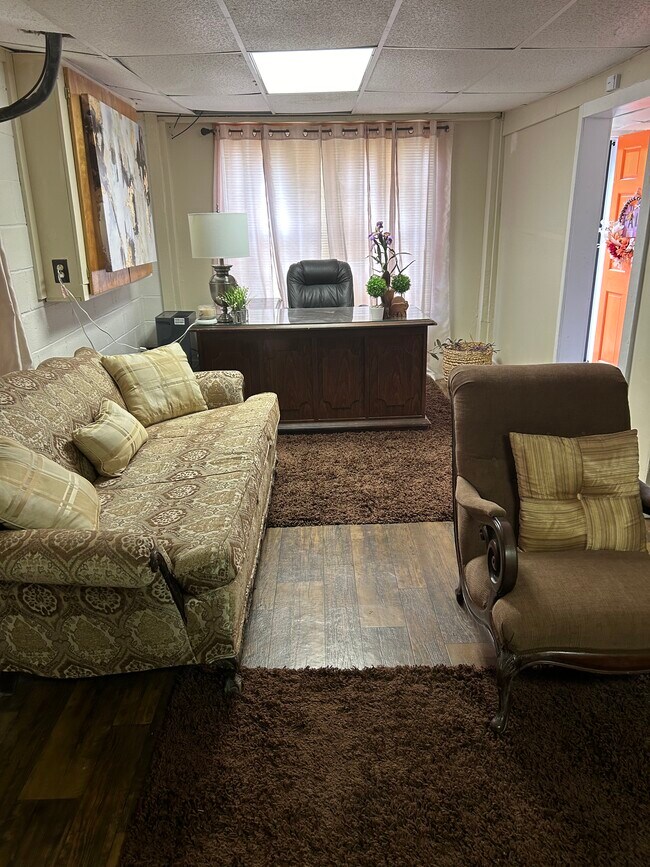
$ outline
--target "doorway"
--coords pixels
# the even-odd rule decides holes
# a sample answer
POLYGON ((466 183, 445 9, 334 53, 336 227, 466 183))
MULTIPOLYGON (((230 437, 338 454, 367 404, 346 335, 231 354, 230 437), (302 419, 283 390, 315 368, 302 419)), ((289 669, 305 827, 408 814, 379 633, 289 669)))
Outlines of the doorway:
POLYGON ((586 361, 602 361, 618 365, 621 350, 632 264, 637 233, 650 135, 646 119, 627 116, 624 122, 613 124, 601 226, 599 250, 593 290, 592 313, 586 361))

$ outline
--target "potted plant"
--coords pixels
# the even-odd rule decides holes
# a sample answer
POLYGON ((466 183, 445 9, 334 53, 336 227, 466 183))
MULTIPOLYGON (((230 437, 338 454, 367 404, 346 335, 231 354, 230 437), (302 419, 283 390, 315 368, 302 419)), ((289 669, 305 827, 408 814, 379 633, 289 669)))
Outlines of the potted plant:
POLYGON ((492 343, 479 341, 448 338, 444 341, 436 340, 435 349, 428 353, 437 360, 442 355, 444 379, 448 381, 449 375, 454 368, 461 365, 487 365, 492 364, 494 353, 498 351, 492 343))
POLYGON ((407 253, 396 253, 393 247, 393 239, 389 230, 384 228, 383 221, 378 221, 373 232, 369 236, 371 247, 370 257, 377 265, 386 284, 386 289, 382 298, 385 307, 389 309, 393 300, 396 289, 392 286, 393 275, 396 270, 400 274, 414 262, 410 262, 401 269, 398 257, 404 255, 411 255, 407 253))
POLYGON ((402 297, 403 305, 403 315, 404 315, 408 306, 408 302, 403 296, 411 288, 411 279, 401 271, 392 277, 391 287, 396 293, 402 297))
POLYGON ((384 314, 383 306, 379 306, 379 299, 383 298, 387 288, 384 278, 377 275, 372 275, 368 280, 366 284, 366 291, 373 301, 370 306, 370 313, 371 319, 376 320, 382 319, 384 314))
POLYGON ((223 300, 231 310, 233 318, 234 324, 243 324, 248 321, 248 313, 247 306, 249 294, 247 287, 229 285, 226 290, 222 293, 223 300))

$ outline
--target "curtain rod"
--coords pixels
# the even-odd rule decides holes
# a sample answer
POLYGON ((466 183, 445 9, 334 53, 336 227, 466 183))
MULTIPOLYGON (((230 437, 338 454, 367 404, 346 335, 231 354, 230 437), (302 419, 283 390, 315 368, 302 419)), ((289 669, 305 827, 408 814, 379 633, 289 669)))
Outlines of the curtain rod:
MULTIPOLYGON (((332 128, 315 129, 303 129, 303 135, 305 136, 311 133, 322 132, 332 136, 332 128)), ((269 130, 269 134, 277 133, 288 136, 291 131, 289 128, 275 128, 269 130)), ((396 127, 396 132, 407 132, 412 134, 414 130, 413 126, 396 127)), ((212 128, 204 127, 200 130, 202 135, 215 135, 216 131, 212 128)), ((342 134, 349 133, 358 133, 358 127, 342 128, 342 134)), ((436 129, 447 132, 450 128, 448 124, 436 124, 436 129)), ((379 132, 379 127, 368 127, 368 132, 379 132)), ((260 134, 262 130, 254 128, 252 131, 253 135, 260 134)), ((237 129, 229 129, 229 133, 234 132, 240 132, 243 136, 243 130, 237 129)), ((424 125, 422 131, 430 131, 430 125, 424 125)))

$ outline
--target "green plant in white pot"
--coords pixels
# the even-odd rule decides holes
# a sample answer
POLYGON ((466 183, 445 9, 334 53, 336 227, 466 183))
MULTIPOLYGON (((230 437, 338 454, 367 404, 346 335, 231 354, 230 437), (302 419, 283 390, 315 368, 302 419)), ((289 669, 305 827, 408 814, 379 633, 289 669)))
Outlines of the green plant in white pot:
POLYGON ((381 277, 377 275, 372 275, 366 283, 366 291, 371 298, 370 313, 371 319, 376 320, 382 319, 384 314, 384 308, 379 303, 387 289, 386 281, 381 277))
POLYGON ((249 293, 247 287, 235 285, 237 286, 229 286, 222 294, 223 300, 231 310, 235 324, 242 324, 248 321, 248 315, 247 306, 249 298, 249 293))

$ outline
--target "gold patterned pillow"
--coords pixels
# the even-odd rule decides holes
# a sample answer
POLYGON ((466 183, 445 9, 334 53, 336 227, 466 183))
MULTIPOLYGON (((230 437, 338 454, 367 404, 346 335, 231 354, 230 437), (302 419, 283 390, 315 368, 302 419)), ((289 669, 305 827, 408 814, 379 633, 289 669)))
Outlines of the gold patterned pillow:
POLYGON ((97 416, 92 423, 73 431, 73 441, 78 448, 91 462, 100 475, 108 477, 115 477, 121 474, 141 447, 148 439, 147 431, 137 419, 127 411, 109 399, 103 399, 97 416))
POLYGON ((645 528, 639 491, 639 456, 637 430, 573 438, 510 433, 510 440, 515 462, 520 502, 518 547, 525 552, 575 549, 592 550, 645 551, 645 528))
POLYGON ((81 476, 68 470, 46 457, 27 448, 11 438, 0 437, 0 524, 15 529, 97 529, 100 509, 99 498, 92 484, 81 476))
POLYGON ((208 409, 183 348, 176 342, 168 345, 136 354, 102 357, 102 364, 115 381, 129 410, 145 427, 169 419, 208 409))

